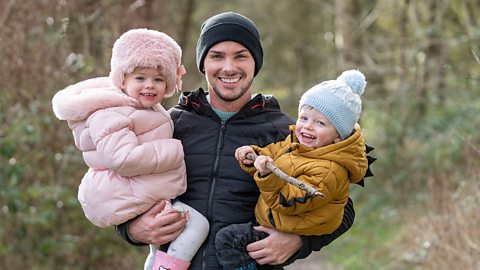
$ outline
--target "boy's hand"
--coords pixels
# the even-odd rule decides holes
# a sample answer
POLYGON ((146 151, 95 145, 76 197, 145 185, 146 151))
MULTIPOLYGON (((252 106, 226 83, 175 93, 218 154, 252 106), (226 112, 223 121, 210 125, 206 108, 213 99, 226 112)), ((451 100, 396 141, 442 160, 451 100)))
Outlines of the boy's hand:
POLYGON ((249 153, 255 153, 252 147, 248 146, 242 146, 238 148, 237 148, 235 152, 235 158, 239 161, 246 165, 249 165, 253 164, 253 161, 246 158, 246 155, 249 153))
POLYGON ((259 155, 255 160, 254 165, 257 170, 261 176, 265 176, 272 172, 268 169, 266 167, 267 162, 273 163, 274 162, 273 159, 267 156, 259 155))

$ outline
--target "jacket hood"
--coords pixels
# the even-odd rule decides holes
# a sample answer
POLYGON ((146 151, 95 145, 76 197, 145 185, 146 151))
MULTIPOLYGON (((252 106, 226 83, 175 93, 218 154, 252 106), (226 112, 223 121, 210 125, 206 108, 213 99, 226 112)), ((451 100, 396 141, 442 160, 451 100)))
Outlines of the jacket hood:
POLYGON ((142 107, 136 99, 130 97, 114 87, 110 86, 110 81, 108 77, 100 77, 83 81, 69 86, 64 89, 57 92, 52 99, 52 105, 55 116, 60 120, 75 121, 79 121, 84 120, 89 117, 92 113, 100 109, 119 106, 125 106, 142 107))
MULTIPOLYGON (((201 87, 196 90, 192 91, 185 91, 181 93, 177 107, 182 107, 188 110, 192 110, 198 113, 203 115, 207 115, 213 118, 217 117, 215 113, 211 108, 210 104, 207 97, 209 92, 205 92, 201 87)), ((280 112, 280 106, 278 102, 274 96, 268 95, 257 94, 252 96, 252 99, 238 112, 230 119, 238 119, 250 116, 269 111, 280 112)))
POLYGON ((298 141, 295 135, 294 129, 294 125, 290 126, 290 130, 293 131, 290 136, 293 136, 292 150, 296 150, 301 155, 312 158, 321 157, 322 159, 326 159, 336 163, 347 169, 349 173, 349 178, 351 183, 359 183, 364 178, 369 167, 369 162, 367 159, 366 146, 364 140, 363 134, 359 125, 356 124, 354 133, 346 139, 339 142, 315 149, 302 145, 298 141))

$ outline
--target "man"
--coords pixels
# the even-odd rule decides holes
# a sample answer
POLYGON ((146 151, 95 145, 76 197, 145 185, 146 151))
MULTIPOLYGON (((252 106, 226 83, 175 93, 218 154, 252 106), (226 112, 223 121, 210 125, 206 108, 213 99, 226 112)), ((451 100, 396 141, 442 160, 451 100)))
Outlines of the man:
MULTIPOLYGON (((263 52, 258 31, 251 20, 241 15, 231 12, 214 15, 203 23, 197 46, 197 67, 205 76, 208 88, 208 94, 200 88, 194 91, 182 93, 178 106, 171 109, 170 113, 175 124, 174 138, 181 140, 184 148, 187 171, 187 192, 178 198, 183 202, 195 208, 210 221, 210 233, 206 241, 194 257, 190 269, 222 269, 216 258, 214 242, 216 232, 225 226, 234 223, 244 223, 254 220, 254 209, 259 192, 257 187, 249 175, 242 171, 234 156, 235 149, 240 146, 254 144, 263 146, 285 138, 288 133, 288 125, 295 122, 280 111, 277 99, 259 94, 254 96, 252 86, 253 80, 260 70, 263 62, 263 52)), ((256 260, 258 269, 283 269, 281 266, 306 257, 314 250, 319 250, 345 232, 352 226, 355 213, 350 199, 345 208, 342 226, 330 235, 307 237, 283 233, 260 226, 254 228, 270 235, 264 239, 250 244, 246 247, 250 257, 256 260)), ((176 238, 186 224, 186 218, 174 213, 155 218, 163 208, 165 202, 161 202, 139 217, 117 227, 119 234, 131 244, 138 245, 145 243, 164 245, 176 238)))

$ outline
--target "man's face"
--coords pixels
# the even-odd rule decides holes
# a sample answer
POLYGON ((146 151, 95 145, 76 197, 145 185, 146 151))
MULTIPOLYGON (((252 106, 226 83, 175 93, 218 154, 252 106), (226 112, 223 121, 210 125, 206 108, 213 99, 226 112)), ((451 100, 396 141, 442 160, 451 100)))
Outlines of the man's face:
POLYGON ((204 69, 209 91, 212 99, 217 99, 221 102, 233 102, 240 99, 250 100, 251 92, 251 88, 254 76, 255 62, 251 54, 247 48, 237 42, 229 41, 225 41, 216 44, 209 49, 204 61, 204 69))

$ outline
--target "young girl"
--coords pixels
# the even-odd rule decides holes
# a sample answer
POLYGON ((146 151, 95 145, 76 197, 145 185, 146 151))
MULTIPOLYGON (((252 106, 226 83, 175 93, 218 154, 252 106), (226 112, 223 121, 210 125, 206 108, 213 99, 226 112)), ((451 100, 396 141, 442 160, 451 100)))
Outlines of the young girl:
MULTIPOLYGON (((54 113, 61 120, 66 120, 73 133, 76 147, 82 151, 84 159, 89 168, 79 187, 78 198, 86 216, 96 226, 103 227, 120 224, 134 218, 149 209, 160 200, 170 200, 175 198, 186 190, 186 174, 182 144, 179 140, 173 139, 173 124, 169 115, 160 104, 165 97, 172 96, 175 91, 181 89, 181 77, 186 73, 181 61, 181 49, 173 39, 164 33, 146 29, 133 29, 125 33, 115 42, 112 51, 110 79, 111 87, 100 87, 106 84, 102 79, 93 79, 80 82, 58 92, 52 100, 54 113)), ((166 207, 161 214, 166 214, 172 211, 182 211, 188 218, 187 225, 181 235, 170 244, 167 255, 153 246, 145 264, 145 269, 157 269, 161 266, 170 269, 187 269, 194 255, 207 236, 209 229, 208 221, 194 209, 174 199, 172 207, 166 207)))

